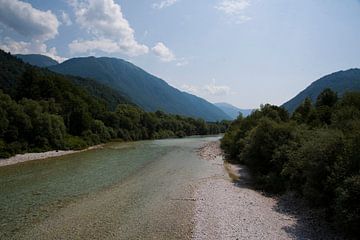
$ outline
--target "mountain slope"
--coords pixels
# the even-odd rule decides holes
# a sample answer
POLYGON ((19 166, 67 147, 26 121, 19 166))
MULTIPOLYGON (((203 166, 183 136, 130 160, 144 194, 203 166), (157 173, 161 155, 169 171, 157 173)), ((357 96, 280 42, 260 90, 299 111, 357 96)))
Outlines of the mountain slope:
POLYGON ((90 78, 94 79, 115 89, 125 93, 130 97, 132 101, 147 111, 154 111, 161 110, 168 113, 202 118, 208 121, 216 121, 230 118, 220 109, 205 100, 193 95, 181 91, 169 85, 164 81, 146 72, 140 68, 126 61, 119 59, 102 57, 102 58, 89 57, 85 58, 74 58, 57 65, 49 67, 50 70, 61 73, 90 78))
POLYGON ((284 107, 290 112, 292 112, 309 96, 314 103, 317 97, 325 88, 329 88, 338 93, 340 96, 347 91, 360 91, 360 69, 351 69, 349 70, 336 72, 326 76, 314 82, 304 90, 287 102, 282 105, 284 107))
POLYGON ((16 57, 19 58, 26 63, 28 63, 35 66, 42 67, 47 67, 55 65, 59 64, 58 63, 57 61, 47 56, 42 55, 38 54, 29 54, 25 55, 21 54, 17 54, 16 57))
POLYGON ((223 111, 233 119, 235 119, 239 116, 239 112, 240 113, 245 117, 249 115, 250 115, 253 110, 254 109, 241 109, 234 106, 230 104, 226 103, 214 103, 214 105, 221 109, 223 111))
MULTIPOLYGON (((63 78, 75 85, 81 88, 86 90, 92 97, 98 98, 105 102, 110 110, 114 110, 118 104, 126 103, 130 103, 129 97, 109 87, 90 79, 85 79, 80 77, 68 76, 64 76, 50 71, 46 69, 36 70, 43 76, 63 78)), ((8 94, 13 97, 15 97, 16 88, 25 71, 30 68, 32 64, 27 64, 20 60, 17 56, 15 57, 0 50, 0 89, 2 89, 8 94)))

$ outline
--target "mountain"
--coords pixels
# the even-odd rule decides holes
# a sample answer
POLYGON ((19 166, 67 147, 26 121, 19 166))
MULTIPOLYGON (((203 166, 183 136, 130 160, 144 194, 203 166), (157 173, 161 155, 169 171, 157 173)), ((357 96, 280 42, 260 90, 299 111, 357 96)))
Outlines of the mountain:
POLYGON ((230 104, 226 103, 215 103, 213 104, 219 108, 233 119, 236 119, 240 113, 245 117, 249 115, 250 115, 253 110, 254 109, 241 109, 234 106, 230 104))
POLYGON ((18 54, 16 55, 15 56, 19 58, 23 61, 32 65, 40 67, 47 67, 55 65, 59 64, 58 63, 57 61, 47 56, 42 55, 38 54, 30 54, 26 55, 18 54))
POLYGON ((168 113, 188 116, 193 117, 202 118, 208 121, 216 121, 226 119, 230 119, 230 117, 217 107, 203 99, 185 92, 180 91, 166 83, 165 81, 146 72, 140 68, 126 61, 120 59, 103 57, 100 58, 90 57, 84 58, 74 58, 66 61, 60 64, 49 67, 50 70, 60 73, 94 79, 128 95, 133 102, 147 111, 155 111, 160 110, 168 113))
MULTIPOLYGON (((50 71, 46 69, 39 69, 35 68, 41 76, 45 76, 51 78, 62 78, 66 79, 65 82, 70 82, 71 85, 75 85, 88 93, 93 97, 101 99, 107 106, 109 110, 114 110, 118 104, 126 103, 130 103, 129 97, 109 87, 94 80, 71 76, 64 76, 50 71)), ((31 68, 32 66, 23 62, 18 56, 14 57, 13 55, 5 53, 4 51, 0 50, 0 89, 3 89, 5 93, 6 93, 13 97, 16 97, 17 86, 19 82, 26 70, 31 68)))
POLYGON ((180 137, 195 135, 203 135, 218 134, 226 130, 229 123, 225 121, 213 123, 207 123, 202 119, 196 119, 174 115, 166 114, 162 112, 146 112, 140 108, 131 104, 120 104, 115 110, 109 109, 109 101, 117 96, 111 94, 114 90, 95 81, 72 76, 68 76, 53 72, 45 68, 30 65, 11 55, 0 50, 0 160, 19 153, 58 150, 80 149, 90 146, 110 141, 111 139, 136 140, 154 139, 180 137))
POLYGON ((325 76, 318 80, 314 82, 304 90, 287 102, 282 105, 284 107, 290 112, 292 112, 309 96, 314 103, 317 97, 324 89, 329 88, 336 92, 341 96, 343 94, 348 91, 360 91, 360 69, 348 69, 350 70, 336 72, 329 75, 325 76))

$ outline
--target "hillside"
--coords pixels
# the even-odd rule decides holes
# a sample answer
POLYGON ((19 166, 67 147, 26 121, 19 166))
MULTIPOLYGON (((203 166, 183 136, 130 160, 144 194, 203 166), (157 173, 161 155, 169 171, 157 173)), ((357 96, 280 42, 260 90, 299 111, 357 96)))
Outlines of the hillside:
POLYGON ((219 108, 233 119, 236 119, 239 115, 239 113, 241 113, 243 117, 248 117, 246 116, 250 115, 253 110, 254 109, 241 109, 230 104, 226 103, 215 103, 213 104, 219 108))
MULTIPOLYGON (((18 55, 15 57, 4 52, 0 50, 0 70, 1 68, 0 77, 0 89, 2 89, 8 94, 14 98, 17 85, 22 76, 26 70, 30 68, 30 64, 24 64, 23 61, 18 58, 18 55)), ((126 103, 130 103, 129 97, 115 90, 96 81, 79 77, 67 76, 66 79, 72 83, 84 89, 94 97, 99 98, 106 103, 109 110, 114 110, 118 104, 126 103)), ((52 72, 45 69, 39 70, 41 75, 48 76, 63 76, 52 72)))
POLYGON ((116 96, 111 94, 111 89, 92 80, 70 77, 28 64, 11 55, 0 50, 0 159, 24 152, 33 152, 64 149, 77 149, 106 142, 112 139, 134 140, 153 139, 194 135, 217 134, 226 130, 227 122, 208 124, 203 120, 165 114, 164 112, 149 113, 131 104, 120 104, 114 109, 109 107, 116 96))
POLYGON ((85 58, 74 58, 57 65, 49 67, 50 70, 60 73, 89 78, 92 78, 117 90, 127 94, 135 104, 141 107, 146 111, 155 111, 160 110, 169 113, 182 115, 204 119, 208 121, 216 121, 226 119, 230 119, 230 117, 217 107, 203 99, 185 92, 182 92, 166 83, 165 81, 150 74, 138 67, 126 61, 120 59, 101 57, 103 58, 87 57, 85 58))
POLYGON ((47 67, 55 65, 59 64, 58 63, 57 61, 47 56, 42 55, 38 54, 26 54, 28 55, 21 54, 17 54, 16 57, 19 58, 25 62, 35 66, 42 67, 47 67))
POLYGON ((284 107, 290 112, 292 112, 309 96, 314 103, 317 97, 325 88, 329 88, 336 92, 341 96, 347 91, 360 91, 360 69, 351 69, 349 70, 336 72, 326 76, 314 82, 304 90, 287 102, 282 105, 284 107))

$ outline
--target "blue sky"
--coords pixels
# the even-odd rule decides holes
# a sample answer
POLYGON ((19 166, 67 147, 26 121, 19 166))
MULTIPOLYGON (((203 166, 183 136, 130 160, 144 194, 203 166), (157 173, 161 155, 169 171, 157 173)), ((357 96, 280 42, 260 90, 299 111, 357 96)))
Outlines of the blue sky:
POLYGON ((241 108, 254 108, 263 103, 282 104, 319 77, 339 70, 360 67, 360 0, 303 0, 299 1, 291 0, 58 0, 54 1, 42 0, 0 0, 0 48, 13 53, 41 53, 60 60, 78 56, 109 56, 123 58, 162 78, 175 87, 191 92, 212 102, 228 102, 241 108))

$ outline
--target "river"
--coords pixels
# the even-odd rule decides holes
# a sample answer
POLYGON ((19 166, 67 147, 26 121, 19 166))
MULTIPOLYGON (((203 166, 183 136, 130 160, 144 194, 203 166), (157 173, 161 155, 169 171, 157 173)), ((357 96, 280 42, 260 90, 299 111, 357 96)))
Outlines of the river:
POLYGON ((207 163, 199 158, 196 152, 199 147, 208 142, 219 139, 219 137, 196 137, 190 138, 135 142, 131 143, 109 143, 102 148, 55 158, 28 162, 0 168, 0 239, 190 239, 193 231, 193 223, 194 205, 193 193, 195 185, 207 177, 212 170, 207 163))

